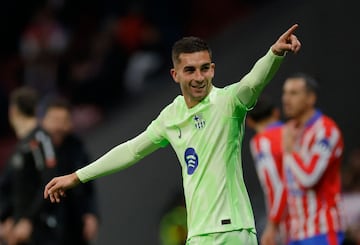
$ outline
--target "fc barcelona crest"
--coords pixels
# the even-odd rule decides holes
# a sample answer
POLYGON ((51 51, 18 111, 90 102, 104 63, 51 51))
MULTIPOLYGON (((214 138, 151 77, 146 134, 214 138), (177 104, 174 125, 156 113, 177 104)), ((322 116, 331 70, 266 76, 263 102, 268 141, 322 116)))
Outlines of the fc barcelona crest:
POLYGON ((194 115, 193 121, 194 119, 195 126, 197 129, 201 129, 205 127, 205 121, 202 117, 202 115, 196 114, 198 115, 194 115))

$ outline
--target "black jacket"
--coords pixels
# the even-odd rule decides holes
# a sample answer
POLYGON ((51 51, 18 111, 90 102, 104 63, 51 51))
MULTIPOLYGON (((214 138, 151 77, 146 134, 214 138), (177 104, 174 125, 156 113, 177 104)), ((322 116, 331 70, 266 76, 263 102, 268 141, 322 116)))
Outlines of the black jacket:
MULTIPOLYGON (((64 244, 68 245, 77 244, 75 245, 88 244, 83 238, 83 214, 93 214, 99 218, 98 206, 95 185, 95 181, 91 181, 84 184, 81 184, 72 189, 66 191, 66 196, 61 203, 62 211, 62 219, 61 223, 64 228, 63 238, 64 244)), ((90 162, 89 155, 82 141, 74 134, 70 134, 65 139, 61 145, 55 147, 56 155, 57 158, 59 175, 69 174, 86 165, 90 162)))
POLYGON ((41 127, 37 127, 25 137, 18 142, 5 167, 4 171, 0 177, 0 216, 1 222, 7 218, 12 217, 16 222, 22 218, 27 218, 33 223, 33 236, 41 236, 43 229, 48 234, 47 230, 55 230, 58 226, 59 210, 57 205, 51 204, 49 200, 45 200, 43 196, 44 187, 57 173, 57 165, 54 148, 50 138, 46 132, 41 127))

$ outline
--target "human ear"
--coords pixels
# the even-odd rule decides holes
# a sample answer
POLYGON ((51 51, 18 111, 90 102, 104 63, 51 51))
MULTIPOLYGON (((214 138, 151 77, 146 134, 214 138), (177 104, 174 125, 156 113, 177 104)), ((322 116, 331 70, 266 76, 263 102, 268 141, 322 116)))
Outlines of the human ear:
POLYGON ((177 73, 175 69, 176 68, 172 68, 171 70, 170 68, 170 74, 175 82, 178 83, 179 83, 178 79, 177 78, 177 73))

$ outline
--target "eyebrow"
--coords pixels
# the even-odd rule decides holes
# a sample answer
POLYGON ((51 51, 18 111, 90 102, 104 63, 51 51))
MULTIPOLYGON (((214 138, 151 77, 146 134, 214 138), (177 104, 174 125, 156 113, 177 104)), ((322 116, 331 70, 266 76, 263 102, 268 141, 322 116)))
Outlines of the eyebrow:
MULTIPOLYGON (((208 67, 211 65, 211 62, 206 62, 208 63, 205 63, 200 66, 201 68, 208 67)), ((187 65, 189 66, 184 66, 184 69, 195 68, 195 66, 193 65, 187 65)))

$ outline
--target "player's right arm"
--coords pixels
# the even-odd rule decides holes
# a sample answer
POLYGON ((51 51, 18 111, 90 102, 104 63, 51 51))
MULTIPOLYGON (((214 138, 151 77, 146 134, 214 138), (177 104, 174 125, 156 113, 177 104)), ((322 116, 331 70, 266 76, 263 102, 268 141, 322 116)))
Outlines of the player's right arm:
POLYGON ((50 198, 51 202, 60 202, 60 198, 65 195, 65 190, 73 187, 80 183, 84 183, 91 180, 122 170, 134 164, 147 155, 158 149, 160 146, 153 143, 144 131, 143 133, 132 139, 115 147, 95 161, 71 174, 54 178, 45 186, 44 194, 44 198, 50 198))

